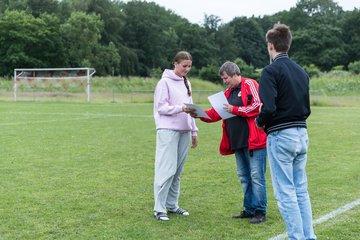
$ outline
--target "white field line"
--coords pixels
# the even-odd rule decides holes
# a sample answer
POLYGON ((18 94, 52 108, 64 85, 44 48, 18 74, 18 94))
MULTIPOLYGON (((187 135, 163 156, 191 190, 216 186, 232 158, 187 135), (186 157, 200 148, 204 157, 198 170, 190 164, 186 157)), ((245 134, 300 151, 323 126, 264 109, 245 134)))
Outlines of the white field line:
MULTIPOLYGON (((323 216, 318 219, 316 219, 313 223, 314 226, 318 224, 320 224, 343 213, 359 205, 360 205, 360 198, 356 200, 337 209, 323 216)), ((287 237, 287 233, 283 233, 269 239, 267 240, 283 240, 287 237)))
MULTIPOLYGON (((309 122, 311 123, 306 123, 311 126, 312 124, 323 125, 337 125, 341 123, 333 122, 309 122)), ((353 122, 351 123, 346 123, 349 125, 360 125, 360 122, 353 122)))
MULTIPOLYGON (((63 119, 56 119, 44 120, 30 121, 20 122, 4 123, 0 123, 0 126, 5 126, 24 125, 35 124, 44 123, 59 122, 83 120, 100 119, 108 118, 113 117, 120 117, 141 118, 147 118, 154 117, 151 115, 143 115, 121 114, 78 114, 56 113, 33 113, 7 112, 9 113, 4 113, 6 114, 18 114, 25 115, 23 114, 36 115, 52 115, 73 116, 82 116, 80 117, 71 118, 63 119)), ((2 115, 4 115, 3 112, 2 115)))
POLYGON ((0 126, 9 126, 24 125, 37 124, 44 123, 61 122, 72 121, 83 120, 87 120, 94 119, 105 118, 103 117, 83 117, 81 118, 60 119, 45 120, 33 121, 19 122, 9 123, 1 123, 0 126))
POLYGON ((114 114, 94 113, 74 113, 54 112, 0 112, 1 115, 54 115, 73 116, 86 116, 86 117, 91 116, 95 116, 114 117, 153 117, 153 115, 135 114, 114 114))

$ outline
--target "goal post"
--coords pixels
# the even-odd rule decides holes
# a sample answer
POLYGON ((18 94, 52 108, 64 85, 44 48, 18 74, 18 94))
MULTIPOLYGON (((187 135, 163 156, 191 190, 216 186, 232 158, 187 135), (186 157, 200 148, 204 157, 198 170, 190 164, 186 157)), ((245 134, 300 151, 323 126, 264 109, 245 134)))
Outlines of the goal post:
POLYGON ((59 89, 63 89, 75 86, 81 86, 86 88, 87 100, 89 103, 91 100, 91 78, 96 72, 94 68, 18 68, 14 70, 13 93, 14 101, 17 101, 19 88, 24 89, 59 89))

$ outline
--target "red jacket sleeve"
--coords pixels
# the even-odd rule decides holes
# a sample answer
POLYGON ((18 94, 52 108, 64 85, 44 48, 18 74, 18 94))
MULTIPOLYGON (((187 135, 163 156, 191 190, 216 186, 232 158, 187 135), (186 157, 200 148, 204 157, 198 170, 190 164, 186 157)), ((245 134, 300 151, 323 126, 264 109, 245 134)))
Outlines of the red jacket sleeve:
POLYGON ((255 117, 259 114, 259 110, 261 105, 261 103, 258 92, 258 84, 255 80, 247 79, 242 79, 242 83, 243 85, 242 90, 242 94, 243 94, 242 98, 244 105, 245 106, 234 106, 232 110, 232 114, 239 115, 245 117, 255 117), (250 98, 250 103, 248 103, 248 102, 250 98))
POLYGON ((204 118, 200 118, 201 121, 209 123, 214 122, 216 122, 222 119, 219 114, 218 114, 214 108, 210 108, 212 109, 205 110, 205 112, 211 119, 204 118))

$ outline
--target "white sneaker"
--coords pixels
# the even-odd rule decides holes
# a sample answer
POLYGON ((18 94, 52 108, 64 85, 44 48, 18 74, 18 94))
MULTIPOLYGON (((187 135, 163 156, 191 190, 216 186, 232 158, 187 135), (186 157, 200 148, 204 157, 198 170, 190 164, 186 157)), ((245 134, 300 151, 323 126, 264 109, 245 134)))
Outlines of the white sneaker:
POLYGON ((188 211, 183 209, 179 207, 178 208, 170 209, 169 212, 172 213, 178 214, 181 215, 188 216, 189 214, 189 212, 188 211))
POLYGON ((163 221, 168 221, 170 220, 166 213, 158 212, 154 212, 154 218, 155 216, 156 220, 163 221))

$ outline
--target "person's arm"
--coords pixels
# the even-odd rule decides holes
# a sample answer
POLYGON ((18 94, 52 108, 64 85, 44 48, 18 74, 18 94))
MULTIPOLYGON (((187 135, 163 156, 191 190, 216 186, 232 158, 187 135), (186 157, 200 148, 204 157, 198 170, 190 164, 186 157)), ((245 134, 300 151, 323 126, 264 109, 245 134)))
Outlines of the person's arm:
POLYGON ((218 114, 214 108, 210 108, 210 109, 204 111, 210 118, 211 119, 205 118, 199 118, 201 121, 209 123, 214 122, 216 122, 222 119, 220 115, 218 114))
MULTIPOLYGON (((192 121, 191 123, 192 131, 191 129, 192 141, 192 146, 190 147, 195 148, 196 148, 198 144, 198 129, 196 125, 195 120, 193 117, 191 120, 192 121)), ((186 113, 186 110, 185 111, 186 113)))
POLYGON ((195 148, 198 146, 198 136, 192 136, 192 146, 190 147, 195 148))
POLYGON ((254 117, 258 115, 261 104, 260 98, 258 92, 258 84, 253 80, 247 79, 243 80, 245 81, 244 86, 245 86, 249 89, 249 93, 246 97, 246 101, 248 101, 246 105, 247 106, 231 106, 233 107, 229 109, 232 114, 237 115, 244 117, 254 117))
POLYGON ((210 118, 211 119, 200 117, 198 117, 194 109, 187 107, 185 109, 184 107, 184 112, 189 113, 191 117, 200 119, 201 121, 209 123, 214 122, 216 122, 222 119, 220 115, 218 114, 214 108, 209 109, 204 111, 210 118))

